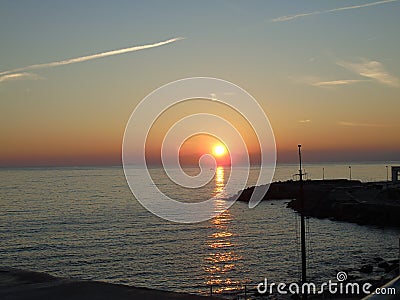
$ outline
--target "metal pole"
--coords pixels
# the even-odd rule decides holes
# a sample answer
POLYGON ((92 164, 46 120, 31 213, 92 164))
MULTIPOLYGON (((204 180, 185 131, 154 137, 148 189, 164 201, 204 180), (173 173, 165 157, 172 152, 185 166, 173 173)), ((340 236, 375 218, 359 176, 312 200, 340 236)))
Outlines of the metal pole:
POLYGON ((389 181, 388 170, 388 166, 386 166, 386 173, 387 177, 386 175, 386 181, 388 182, 389 181))
MULTIPOLYGON (((389 187, 389 176, 388 171, 388 167, 386 164, 386 189, 390 188, 389 187)), ((399 271, 400 269, 400 263, 399 264, 399 271)), ((400 258, 400 256, 398 257, 400 258)), ((400 261, 400 259, 398 260, 400 261)))
MULTIPOLYGON (((305 228, 304 207, 304 200, 303 179, 302 167, 301 150, 301 145, 298 145, 299 163, 300 188, 300 194, 301 216, 301 248, 302 270, 302 282, 303 284, 307 282, 306 273, 306 249, 305 228)), ((307 299, 307 295, 305 292, 302 296, 302 299, 307 299)))

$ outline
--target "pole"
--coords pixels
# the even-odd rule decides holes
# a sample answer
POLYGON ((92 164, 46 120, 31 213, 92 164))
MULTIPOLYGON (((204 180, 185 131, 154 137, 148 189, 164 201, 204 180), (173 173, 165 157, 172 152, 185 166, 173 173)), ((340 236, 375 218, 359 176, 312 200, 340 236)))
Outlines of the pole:
MULTIPOLYGON (((303 284, 307 282, 306 273, 306 249, 305 228, 304 207, 304 200, 303 179, 302 167, 301 150, 301 145, 298 145, 299 162, 299 166, 300 188, 300 194, 301 218, 301 249, 302 271, 302 282, 303 284)), ((305 292, 302 296, 302 299, 307 299, 307 295, 305 292)))
POLYGON ((324 174, 324 168, 322 168, 322 176, 323 174, 322 179, 324 180, 325 179, 324 174))
MULTIPOLYGON (((386 164, 386 187, 388 190, 389 186, 389 176, 388 171, 388 167, 386 164)), ((400 261, 400 254, 399 256, 399 263, 400 261)), ((400 262, 399 264, 399 271, 400 269, 400 262)), ((399 241, 400 243, 400 240, 399 241)))
POLYGON ((349 176, 351 182, 352 179, 351 166, 349 166, 349 176))
POLYGON ((387 177, 386 175, 386 181, 388 182, 389 181, 388 170, 388 166, 386 166, 386 173, 387 177))

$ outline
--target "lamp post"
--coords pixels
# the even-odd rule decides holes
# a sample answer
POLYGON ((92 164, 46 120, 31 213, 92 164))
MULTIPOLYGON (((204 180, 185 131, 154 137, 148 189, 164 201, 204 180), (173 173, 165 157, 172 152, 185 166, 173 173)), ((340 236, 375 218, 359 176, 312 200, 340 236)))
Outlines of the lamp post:
MULTIPOLYGON (((305 215, 304 206, 304 197, 303 182, 302 163, 301 150, 301 146, 299 143, 298 147, 299 163, 299 167, 300 189, 300 193, 299 197, 300 201, 301 212, 300 217, 301 215, 301 229, 300 227, 301 235, 301 250, 302 272, 302 284, 307 283, 306 264, 306 239, 305 234, 306 236, 305 225, 305 220, 304 213, 305 215)), ((307 294, 305 291, 302 295, 302 299, 308 300, 307 299, 307 294)))
POLYGON ((388 171, 388 167, 386 164, 386 180, 388 183, 389 180, 388 171))

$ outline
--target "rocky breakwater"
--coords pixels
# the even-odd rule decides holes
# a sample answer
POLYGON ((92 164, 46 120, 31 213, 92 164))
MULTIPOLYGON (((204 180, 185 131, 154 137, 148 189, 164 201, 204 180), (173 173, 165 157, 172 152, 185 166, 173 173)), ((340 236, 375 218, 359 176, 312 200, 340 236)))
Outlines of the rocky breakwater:
MULTIPOLYGON (((304 194, 304 215, 319 218, 328 218, 341 221, 352 222, 365 225, 392 226, 400 227, 400 188, 382 183, 364 183, 354 180, 337 179, 339 180, 308 180, 303 182, 304 194)), ((291 200, 287 205, 296 211, 300 212, 301 208, 299 198, 300 183, 297 181, 286 181, 284 182, 275 182, 271 184, 269 190, 262 200, 267 200, 286 199, 291 200)), ((249 201, 254 188, 253 186, 242 191, 238 199, 240 201, 249 201)))

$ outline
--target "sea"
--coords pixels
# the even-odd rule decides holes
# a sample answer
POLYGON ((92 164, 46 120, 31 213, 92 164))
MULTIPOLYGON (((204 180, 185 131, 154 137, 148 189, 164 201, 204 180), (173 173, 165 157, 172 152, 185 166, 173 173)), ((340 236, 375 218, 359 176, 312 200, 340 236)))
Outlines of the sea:
MULTIPOLYGON (((149 212, 136 200, 128 186, 122 167, 0 168, 0 266, 45 272, 56 276, 103 281, 157 289, 207 295, 212 288, 213 293, 227 294, 242 290, 244 286, 251 288, 263 281, 291 283, 299 281, 301 264, 298 214, 286 207, 289 200, 264 201, 251 210, 246 203, 238 202, 212 219, 194 224, 181 224, 162 219, 149 212)), ((357 270, 365 263, 375 258, 394 259, 398 258, 400 229, 384 227, 365 226, 326 219, 306 218, 308 279, 318 283, 334 279, 338 271, 357 270)), ((304 165, 304 171, 308 179, 350 178, 365 181, 386 181, 390 173, 390 165, 400 165, 396 162, 386 163, 359 163, 345 164, 333 163, 304 165)), ((230 170, 226 167, 218 167, 215 176, 201 192, 191 189, 182 189, 178 192, 174 182, 165 179, 165 171, 159 167, 150 170, 152 178, 165 194, 178 195, 183 201, 200 200, 221 191, 229 178, 230 170)), ((277 165, 273 181, 297 180, 298 166, 294 164, 277 165)), ((254 184, 259 173, 259 168, 251 168, 247 186, 254 184)), ((189 175, 199 171, 195 168, 186 170, 189 175)), ((225 201, 222 196, 217 201, 225 201)))

